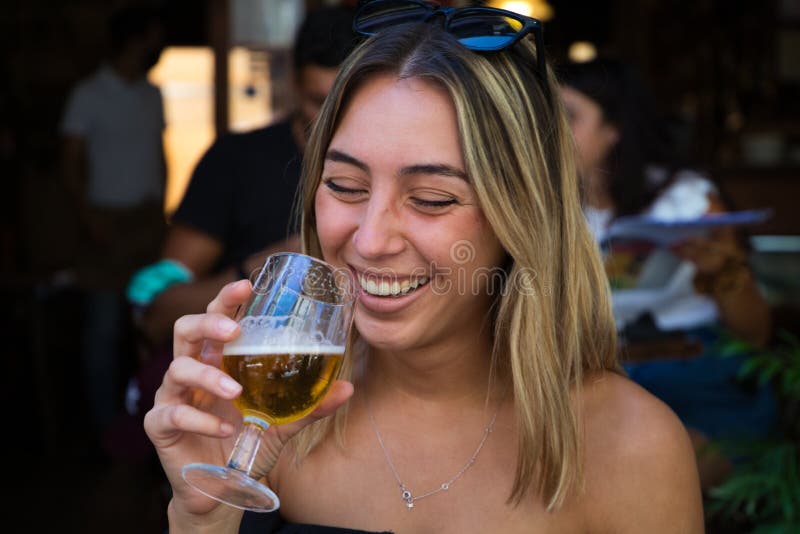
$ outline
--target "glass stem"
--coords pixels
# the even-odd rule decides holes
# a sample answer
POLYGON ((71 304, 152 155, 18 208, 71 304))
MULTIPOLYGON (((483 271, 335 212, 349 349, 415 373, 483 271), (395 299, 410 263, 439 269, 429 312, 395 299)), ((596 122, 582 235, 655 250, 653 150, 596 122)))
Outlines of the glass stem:
POLYGON ((251 422, 246 422, 244 427, 238 437, 235 445, 227 463, 227 467, 232 468, 245 473, 249 475, 257 454, 265 428, 258 424, 251 422))

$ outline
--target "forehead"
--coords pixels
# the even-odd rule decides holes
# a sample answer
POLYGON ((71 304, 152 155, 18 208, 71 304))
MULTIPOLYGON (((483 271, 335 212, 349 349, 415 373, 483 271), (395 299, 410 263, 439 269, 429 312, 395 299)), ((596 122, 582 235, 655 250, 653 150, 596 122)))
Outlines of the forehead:
POLYGON ((573 112, 579 111, 586 112, 590 112, 596 114, 600 114, 602 111, 598 103, 583 93, 567 85, 562 85, 560 88, 560 93, 566 107, 573 112))
POLYGON ((448 93, 438 85, 418 78, 398 79, 395 75, 375 75, 355 90, 339 118, 339 123, 331 143, 332 149, 346 143, 351 148, 366 149, 370 147, 381 148, 387 157, 403 150, 406 156, 437 153, 442 157, 461 157, 460 138, 455 108, 448 93))
POLYGON ((303 91, 325 94, 329 92, 333 85, 339 69, 335 67, 326 67, 313 64, 308 64, 298 68, 296 81, 299 86, 303 91))

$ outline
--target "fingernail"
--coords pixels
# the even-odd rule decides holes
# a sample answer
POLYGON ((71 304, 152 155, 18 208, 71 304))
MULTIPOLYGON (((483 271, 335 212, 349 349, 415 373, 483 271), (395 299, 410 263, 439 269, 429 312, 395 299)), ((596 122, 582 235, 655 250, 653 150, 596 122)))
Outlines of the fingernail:
POLYGON ((238 383, 229 377, 223 375, 219 380, 220 387, 226 392, 232 394, 238 393, 241 387, 238 383))
POLYGON ((230 320, 224 320, 219 323, 218 327, 220 331, 223 335, 228 335, 234 332, 238 326, 237 322, 230 320))
POLYGON ((220 432, 224 435, 230 435, 233 433, 234 429, 233 425, 227 422, 222 422, 220 425, 220 432))

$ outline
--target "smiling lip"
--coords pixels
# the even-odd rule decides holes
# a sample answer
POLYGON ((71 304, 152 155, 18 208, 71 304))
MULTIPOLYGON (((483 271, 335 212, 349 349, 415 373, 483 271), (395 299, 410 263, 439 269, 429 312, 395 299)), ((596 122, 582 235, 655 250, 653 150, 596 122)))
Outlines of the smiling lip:
POLYGON ((412 277, 397 277, 375 276, 357 272, 356 276, 362 291, 372 296, 398 298, 409 294, 426 285, 430 280, 428 276, 412 277))
POLYGON ((426 292, 430 282, 430 277, 427 273, 417 276, 409 275, 399 276, 390 274, 387 269, 379 272, 374 268, 358 269, 349 265, 354 277, 357 282, 359 307, 365 312, 382 314, 395 312, 405 308, 426 292), (396 281, 397 287, 393 287, 396 281))

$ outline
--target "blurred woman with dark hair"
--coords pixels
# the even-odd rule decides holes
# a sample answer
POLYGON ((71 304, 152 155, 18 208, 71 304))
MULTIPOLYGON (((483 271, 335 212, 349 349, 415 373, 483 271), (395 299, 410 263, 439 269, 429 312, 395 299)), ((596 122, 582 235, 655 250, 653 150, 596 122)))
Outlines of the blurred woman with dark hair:
MULTIPOLYGON (((741 432, 767 433, 774 419, 775 403, 769 389, 746 389, 735 380, 741 358, 721 359, 715 350, 720 326, 738 338, 759 347, 766 343, 771 332, 770 313, 747 263, 746 247, 731 227, 715 230, 704 238, 692 238, 657 254, 675 267, 665 285, 670 287, 670 297, 632 303, 623 290, 614 292, 614 311, 624 345, 623 361, 631 377, 670 405, 687 425, 698 449, 710 439, 741 432)), ((680 165, 667 130, 657 119, 654 102, 645 85, 630 66, 605 57, 588 62, 563 65, 560 75, 561 89, 575 141, 584 195, 584 210, 588 224, 601 244, 610 246, 609 267, 613 266, 614 242, 608 231, 617 217, 641 214, 668 221, 691 220, 710 213, 727 211, 718 187, 706 176, 696 170, 680 165)), ((719 481, 729 467, 725 459, 701 457, 700 469, 705 487, 719 481)))

